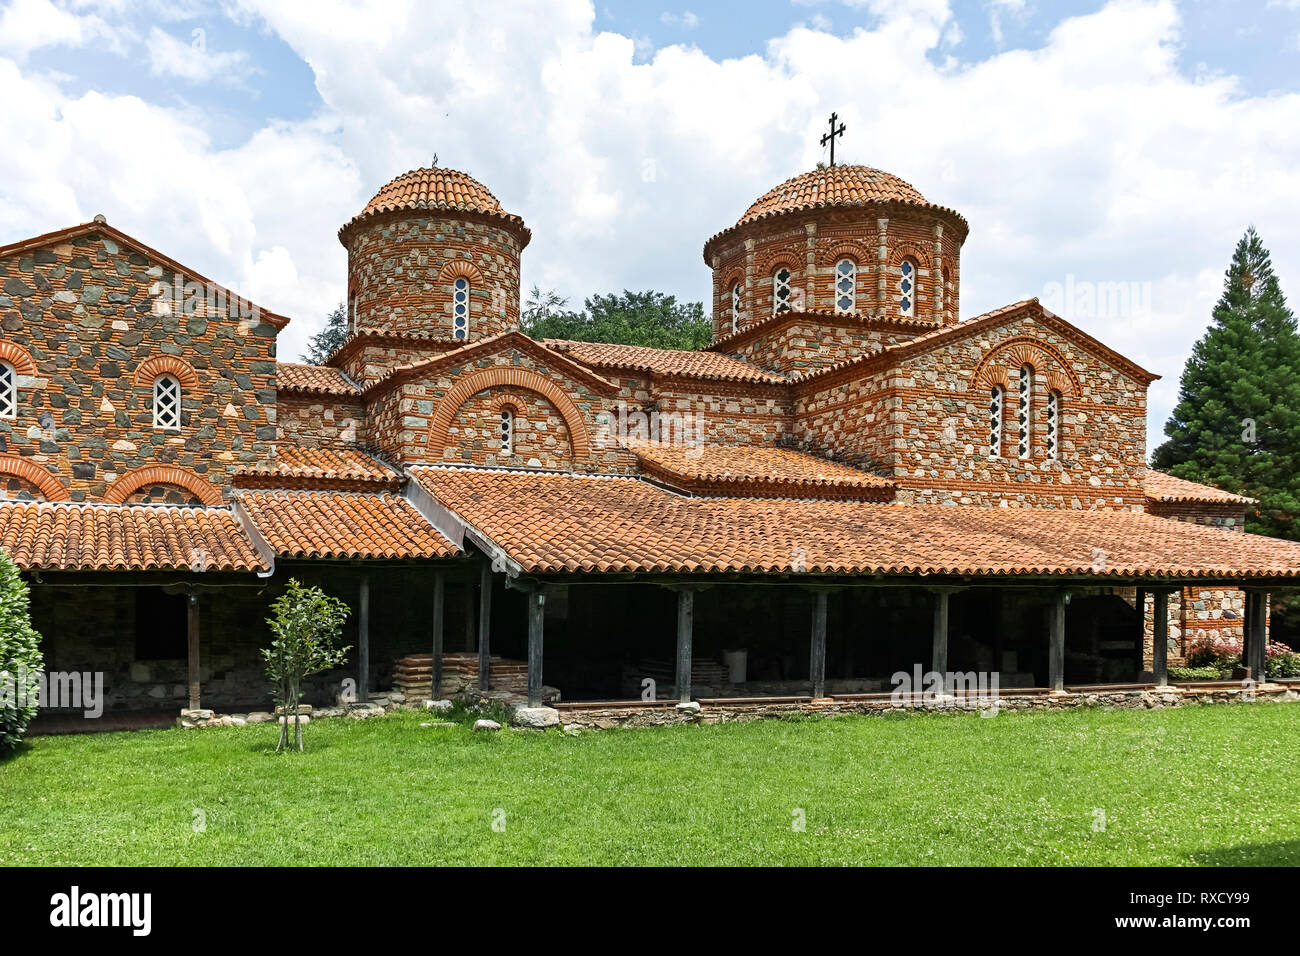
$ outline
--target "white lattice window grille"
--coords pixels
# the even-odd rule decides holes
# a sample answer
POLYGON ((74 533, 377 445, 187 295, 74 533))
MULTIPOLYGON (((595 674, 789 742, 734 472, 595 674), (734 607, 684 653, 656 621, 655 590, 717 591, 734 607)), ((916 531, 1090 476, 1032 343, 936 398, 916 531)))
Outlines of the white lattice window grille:
POLYGON ((1031 417, 1033 370, 1029 365, 1023 365, 1019 371, 1018 405, 1019 442, 1018 449, 1019 457, 1025 459, 1030 457, 1031 449, 1031 417))
POLYGON ((469 319, 470 285, 468 279, 461 277, 456 279, 453 285, 453 337, 457 339, 468 339, 469 319))
POLYGON ((1049 459, 1056 459, 1058 455, 1059 442, 1060 396, 1058 392, 1052 391, 1048 393, 1047 402, 1046 454, 1049 459))
POLYGON ((856 295, 857 265, 852 259, 842 259, 836 265, 835 271, 836 277, 836 289, 835 307, 837 312, 844 313, 856 311, 856 295))
POLYGON ((164 375, 156 379, 154 383, 153 414, 155 428, 179 429, 181 425, 181 384, 175 377, 164 375))
POLYGON ((773 274, 773 315, 791 310, 792 291, 791 282, 792 275, 789 269, 783 267, 773 274))
POLYGON ((513 412, 509 409, 503 409, 500 414, 499 433, 502 454, 513 454, 513 443, 514 421, 513 412))
POLYGON ((14 367, 6 363, 0 362, 0 418, 12 419, 16 417, 18 400, 17 391, 17 376, 14 367))
POLYGON ((730 312, 731 332, 735 332, 739 331, 740 325, 741 303, 741 284, 737 282, 732 285, 730 295, 730 312))
POLYGON ((991 389, 989 409, 989 456, 1000 456, 1002 451, 1004 389, 998 385, 991 389))
POLYGON ((911 316, 915 315, 915 309, 917 286, 917 269, 915 263, 909 259, 904 259, 900 265, 900 276, 898 285, 899 295, 899 307, 900 315, 911 316))

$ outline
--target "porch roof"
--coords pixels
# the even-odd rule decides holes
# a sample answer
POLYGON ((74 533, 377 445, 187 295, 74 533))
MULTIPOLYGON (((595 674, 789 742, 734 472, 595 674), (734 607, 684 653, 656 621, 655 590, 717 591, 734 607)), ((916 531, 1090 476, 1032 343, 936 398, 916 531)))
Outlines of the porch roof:
POLYGON ((461 549, 442 535, 403 497, 389 493, 362 493, 331 491, 241 491, 235 496, 259 534, 278 556, 293 558, 400 559, 446 558, 461 554, 461 549))
POLYGON ((844 501, 683 497, 634 478, 425 466, 409 469, 424 488, 460 520, 503 551, 527 573, 631 572, 768 573, 1083 577, 1102 581, 1135 577, 1232 580, 1300 578, 1300 544, 1137 513, 891 504, 844 501))
POLYGON ((233 482, 238 487, 288 490, 323 489, 362 491, 398 490, 405 481, 400 471, 357 449, 322 449, 288 447, 278 450, 274 460, 242 466, 233 473, 233 482))
POLYGON ((128 570, 264 571, 270 569, 229 509, 141 505, 120 505, 9 501, 0 503, 0 547, 23 569, 119 571, 128 570))

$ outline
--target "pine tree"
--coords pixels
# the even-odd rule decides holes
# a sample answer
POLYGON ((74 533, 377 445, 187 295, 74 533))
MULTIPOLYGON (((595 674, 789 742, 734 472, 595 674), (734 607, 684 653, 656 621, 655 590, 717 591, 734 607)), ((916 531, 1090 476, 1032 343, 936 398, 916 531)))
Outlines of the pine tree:
POLYGON ((1224 291, 1215 308, 1211 326, 1195 346, 1181 376, 1179 401, 1164 429, 1169 439, 1154 452, 1153 465, 1185 479, 1201 482, 1260 500, 1247 519, 1247 531, 1300 540, 1297 509, 1300 504, 1300 335, 1272 267, 1271 256, 1252 226, 1239 242, 1225 276, 1224 291))
POLYGON ((309 364, 323 364, 346 340, 348 333, 347 312, 343 303, 339 303, 327 318, 325 327, 309 339, 307 352, 300 357, 309 364))

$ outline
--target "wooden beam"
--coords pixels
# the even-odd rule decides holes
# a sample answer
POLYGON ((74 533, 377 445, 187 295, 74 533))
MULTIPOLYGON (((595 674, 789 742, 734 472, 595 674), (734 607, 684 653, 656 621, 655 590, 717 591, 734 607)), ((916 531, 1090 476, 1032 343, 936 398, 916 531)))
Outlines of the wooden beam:
POLYGON ((689 588, 683 588, 677 591, 677 631, 675 680, 677 695, 680 702, 689 702, 692 697, 692 663, 693 641, 694 591, 689 588))
POLYGON ((934 590, 931 670, 943 675, 948 672, 948 651, 949 605, 950 592, 945 589, 934 590))
POLYGON ((537 588, 528 594, 528 666, 527 681, 529 706, 535 707, 541 705, 542 689, 543 639, 545 594, 542 588, 537 588))
POLYGON ((1064 663, 1065 621, 1067 594, 1063 589, 1059 589, 1053 594, 1049 617, 1049 674, 1048 687, 1055 692, 1062 692, 1064 688, 1064 663))
POLYGON ((434 573, 432 628, 432 656, 431 699, 442 700, 445 600, 445 585, 443 572, 439 570, 434 573))
POLYGON ((200 624, 199 599, 197 593, 190 593, 187 598, 187 649, 188 663, 187 672, 189 709, 196 710, 201 706, 200 671, 200 654, 199 631, 200 624))
POLYGON ((368 573, 363 573, 360 578, 358 602, 358 676, 357 699, 361 702, 368 701, 369 665, 370 584, 368 573))
POLYGON ((1168 665, 1167 661, 1169 621, 1169 592, 1162 589, 1153 592, 1154 609, 1153 620, 1153 672, 1155 684, 1159 686, 1168 685, 1168 665))
POLYGON ((812 697, 817 698, 825 697, 825 682, 828 592, 824 589, 818 589, 813 592, 814 599, 812 615, 810 659, 810 677, 812 684, 812 697))
POLYGON ((489 563, 485 560, 481 567, 480 580, 478 634, 478 689, 484 693, 490 689, 490 633, 492 586, 492 571, 489 563))

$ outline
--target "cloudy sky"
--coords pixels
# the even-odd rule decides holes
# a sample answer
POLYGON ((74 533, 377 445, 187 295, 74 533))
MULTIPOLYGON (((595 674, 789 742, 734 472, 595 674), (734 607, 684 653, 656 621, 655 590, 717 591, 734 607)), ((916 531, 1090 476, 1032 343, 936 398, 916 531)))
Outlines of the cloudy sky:
POLYGON ((1265 238, 1293 305, 1300 293, 1300 0, 1118 0, 1107 4, 1032 0, 765 0, 666 7, 627 2, 324 0, 290 3, 249 0, 0 0, 0 244, 104 215, 117 227, 296 320, 282 336, 281 357, 292 360, 345 290, 345 256, 335 233, 386 180, 433 159, 477 176, 534 229, 523 278, 579 301, 593 292, 653 288, 696 300, 709 295, 701 245, 766 189, 826 158, 817 140, 832 109, 849 127, 836 159, 889 169, 972 223, 963 258, 963 319, 1025 296, 1053 297, 1071 320, 1164 377, 1151 390, 1151 445, 1157 444, 1188 351, 1208 321, 1233 244, 1252 222, 1265 238))

